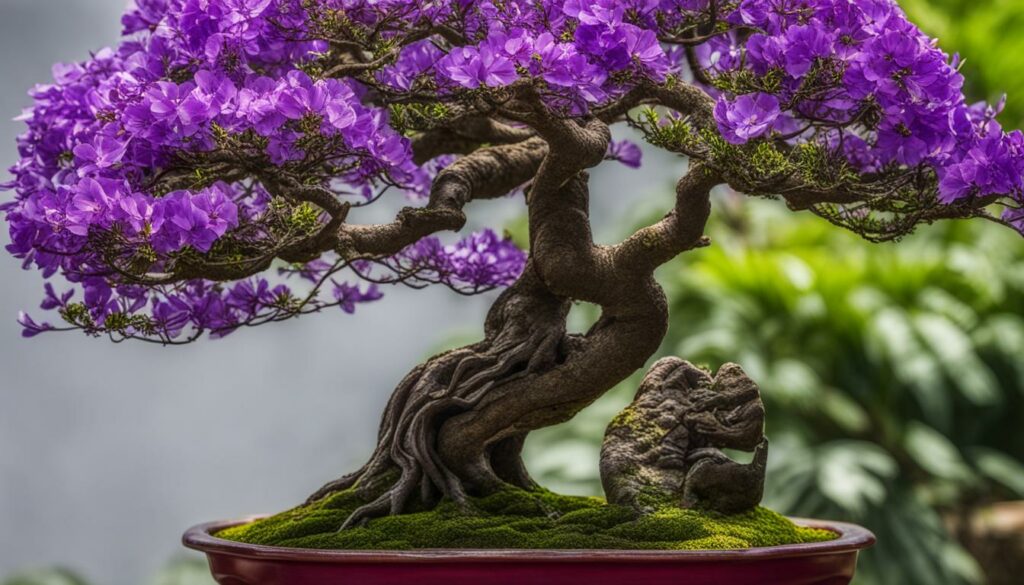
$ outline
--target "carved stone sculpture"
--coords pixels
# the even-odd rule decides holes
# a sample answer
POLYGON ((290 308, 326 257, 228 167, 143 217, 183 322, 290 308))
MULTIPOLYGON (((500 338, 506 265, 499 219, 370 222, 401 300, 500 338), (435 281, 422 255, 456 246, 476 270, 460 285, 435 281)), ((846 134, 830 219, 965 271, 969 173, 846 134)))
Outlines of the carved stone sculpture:
POLYGON ((764 410, 757 386, 736 363, 723 365, 715 376, 679 358, 670 357, 659 360, 646 375, 633 402, 614 419, 607 430, 601 452, 601 478, 609 502, 633 507, 642 512, 664 505, 709 509, 726 514, 742 512, 756 507, 762 498, 768 442, 764 437, 764 410), (720 450, 724 448, 755 452, 750 464, 737 463, 720 450))

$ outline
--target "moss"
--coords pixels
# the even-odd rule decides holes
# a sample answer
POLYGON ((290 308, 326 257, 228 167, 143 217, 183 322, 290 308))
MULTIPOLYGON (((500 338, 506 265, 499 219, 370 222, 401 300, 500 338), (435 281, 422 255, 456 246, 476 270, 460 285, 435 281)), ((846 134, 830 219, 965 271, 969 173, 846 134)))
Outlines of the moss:
POLYGON ((657 423, 633 406, 629 406, 621 411, 610 423, 609 430, 624 429, 630 433, 643 449, 650 448, 660 441, 668 431, 659 427, 657 423))
POLYGON ((363 527, 338 532, 338 528, 350 512, 365 501, 354 492, 346 491, 316 503, 299 507, 272 517, 219 532, 218 537, 239 542, 290 547, 349 550, 443 548, 596 549, 733 549, 830 540, 836 536, 832 532, 799 527, 775 512, 762 508, 740 515, 726 516, 701 511, 665 508, 639 518, 628 508, 606 504, 602 499, 559 495, 543 490, 530 491, 508 490, 473 500, 477 514, 465 514, 446 501, 432 510, 375 519, 363 527))

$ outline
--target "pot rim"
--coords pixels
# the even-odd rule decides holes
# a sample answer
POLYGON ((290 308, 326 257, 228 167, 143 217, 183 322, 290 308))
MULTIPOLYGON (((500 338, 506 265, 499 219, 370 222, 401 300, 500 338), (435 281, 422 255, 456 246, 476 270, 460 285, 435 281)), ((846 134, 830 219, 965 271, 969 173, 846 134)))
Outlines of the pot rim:
POLYGON ((837 533, 839 537, 831 541, 728 550, 630 550, 608 549, 424 549, 402 550, 341 550, 293 548, 242 543, 214 537, 212 533, 267 517, 265 514, 240 519, 209 522, 193 526, 183 535, 182 543, 188 548, 210 554, 235 556, 259 560, 351 564, 420 563, 543 562, 567 563, 580 562, 604 562, 619 563, 743 561, 856 552, 871 546, 876 542, 875 534, 860 526, 844 522, 797 518, 789 518, 800 526, 824 529, 837 533))

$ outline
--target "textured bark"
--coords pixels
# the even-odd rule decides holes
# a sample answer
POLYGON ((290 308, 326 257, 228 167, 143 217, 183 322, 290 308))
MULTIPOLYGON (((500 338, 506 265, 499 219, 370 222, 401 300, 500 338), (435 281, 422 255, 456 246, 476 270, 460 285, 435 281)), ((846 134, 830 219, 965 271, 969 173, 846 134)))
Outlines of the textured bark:
POLYGON ((524 488, 533 486, 518 456, 525 433, 494 437, 478 446, 485 471, 463 472, 450 464, 451 457, 440 445, 438 435, 453 419, 479 409, 496 388, 535 378, 558 364, 565 340, 565 320, 570 302, 543 289, 529 269, 517 283, 502 293, 490 311, 485 326, 485 338, 480 342, 437 355, 410 372, 397 388, 385 410, 380 429, 377 448, 367 464, 358 472, 327 485, 309 499, 316 500, 336 491, 357 485, 376 499, 356 512, 347 524, 355 524, 375 516, 403 512, 415 495, 430 505, 442 496, 464 504, 467 495, 487 492, 509 482, 524 488))
MULTIPOLYGON (((680 182, 676 204, 666 218, 614 247, 594 244, 589 219, 588 169, 602 162, 611 136, 605 121, 620 114, 610 110, 585 122, 554 117, 529 91, 502 107, 501 116, 527 125, 535 135, 528 138, 518 129, 513 136, 520 142, 478 150, 449 167, 436 180, 429 205, 381 226, 345 226, 340 233, 341 248, 386 255, 436 229, 458 229, 464 220, 461 209, 470 200, 497 196, 524 181, 524 173, 534 172, 527 193, 531 257, 521 278, 500 296, 488 314, 483 341, 435 356, 411 372, 399 385, 385 410, 376 450, 362 470, 326 485, 309 499, 316 500, 352 486, 373 497, 371 502, 348 518, 347 527, 377 516, 404 512, 416 496, 429 505, 444 497, 468 506, 468 496, 488 493, 508 485, 530 488, 534 485, 521 460, 522 443, 529 431, 566 421, 645 364, 658 348, 667 329, 667 301, 652 272, 681 251, 707 244, 702 234, 709 212, 708 194, 719 179, 698 167, 680 182), (591 302, 601 307, 601 317, 585 335, 566 334, 565 320, 573 300, 591 302)), ((463 148, 474 133, 442 131, 422 138, 423 149, 463 148)), ((508 132, 508 127, 478 126, 476 132, 508 132)))

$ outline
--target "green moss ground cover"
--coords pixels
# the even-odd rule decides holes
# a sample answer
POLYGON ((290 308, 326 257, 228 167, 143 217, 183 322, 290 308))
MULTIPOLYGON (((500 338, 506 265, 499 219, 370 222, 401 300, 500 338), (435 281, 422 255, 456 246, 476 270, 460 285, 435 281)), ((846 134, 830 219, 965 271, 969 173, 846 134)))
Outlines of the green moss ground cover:
POLYGON ((352 491, 343 492, 316 503, 299 507, 262 520, 221 531, 216 536, 237 542, 299 548, 354 550, 401 550, 427 548, 607 549, 724 550, 832 540, 836 535, 830 531, 799 527, 778 513, 762 508, 732 517, 693 510, 666 508, 638 519, 630 509, 608 504, 598 498, 557 495, 544 490, 528 491, 510 490, 472 501, 479 514, 465 514, 447 501, 432 510, 375 519, 363 527, 337 531, 347 516, 365 501, 352 491))

